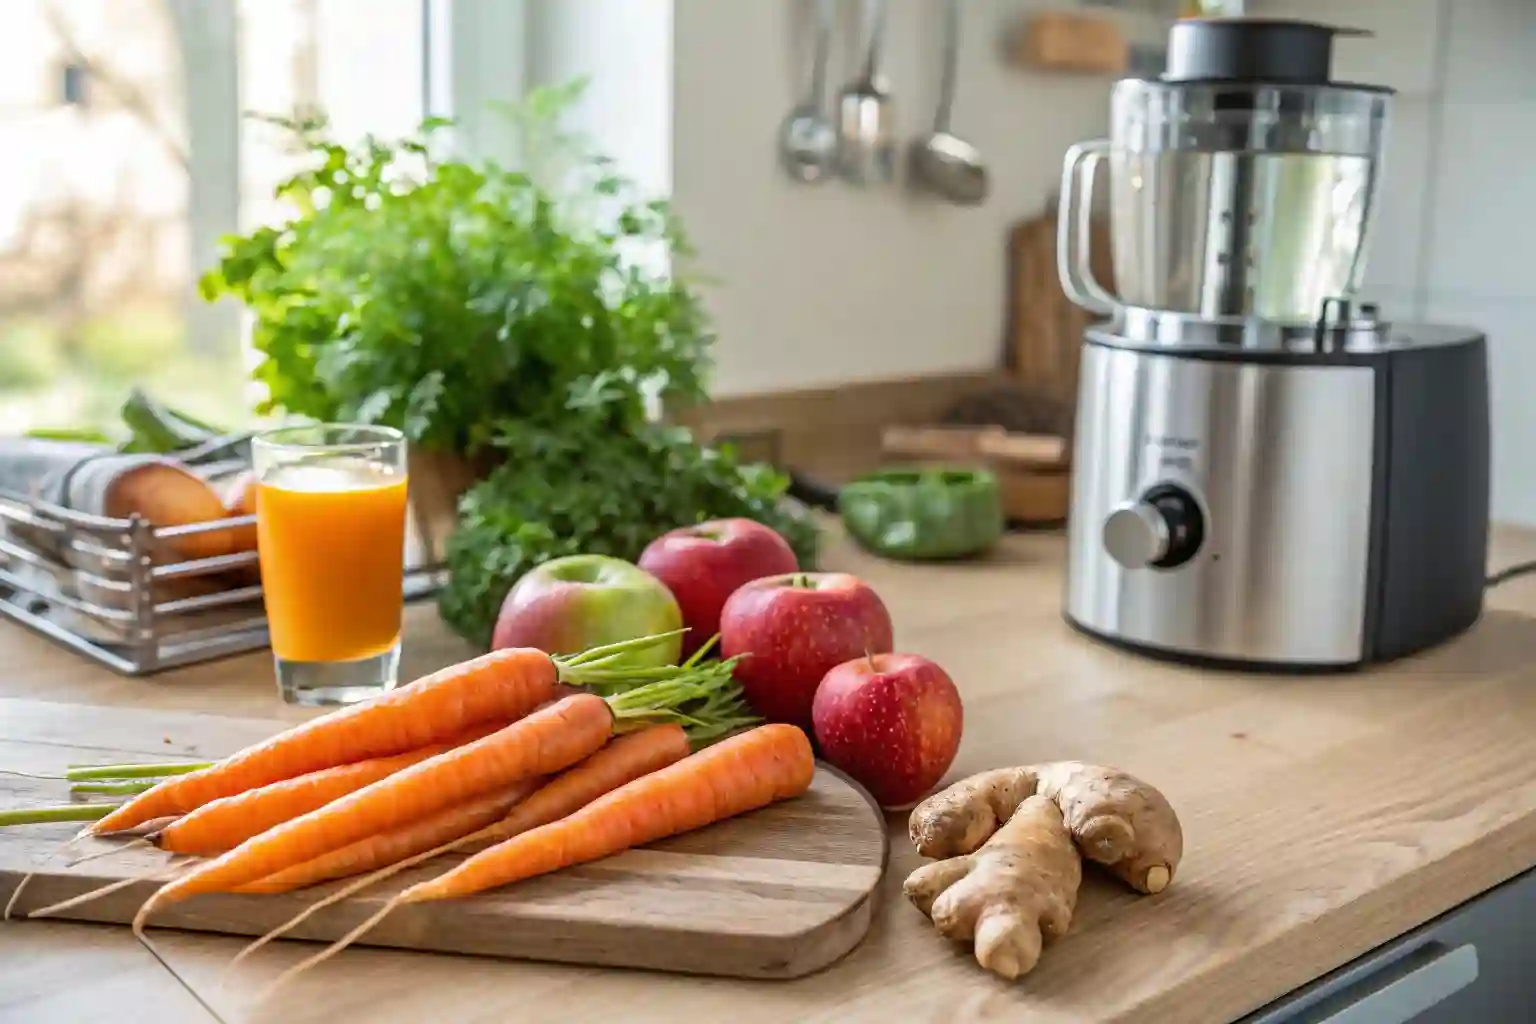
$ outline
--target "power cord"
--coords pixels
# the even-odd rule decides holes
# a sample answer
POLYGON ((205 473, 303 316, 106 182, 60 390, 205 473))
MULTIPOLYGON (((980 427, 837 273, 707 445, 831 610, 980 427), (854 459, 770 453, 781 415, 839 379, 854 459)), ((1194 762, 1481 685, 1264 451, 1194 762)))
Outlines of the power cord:
POLYGON ((1492 588, 1516 578, 1536 572, 1536 560, 1531 560, 1510 565, 1488 576, 1485 582, 1485 588, 1492 588))

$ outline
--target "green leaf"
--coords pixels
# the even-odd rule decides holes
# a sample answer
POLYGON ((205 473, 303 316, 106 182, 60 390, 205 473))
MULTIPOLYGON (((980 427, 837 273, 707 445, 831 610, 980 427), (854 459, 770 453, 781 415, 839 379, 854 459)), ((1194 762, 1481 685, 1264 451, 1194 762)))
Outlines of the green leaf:
POLYGON ((408 437, 415 439, 424 435, 439 404, 444 392, 443 375, 440 371, 432 371, 414 386, 407 398, 407 405, 404 423, 404 431, 408 437))
POLYGON ((384 419, 386 414, 394 403, 395 397, 389 388, 383 388, 373 393, 358 406, 353 414, 358 422, 369 424, 379 423, 384 419))

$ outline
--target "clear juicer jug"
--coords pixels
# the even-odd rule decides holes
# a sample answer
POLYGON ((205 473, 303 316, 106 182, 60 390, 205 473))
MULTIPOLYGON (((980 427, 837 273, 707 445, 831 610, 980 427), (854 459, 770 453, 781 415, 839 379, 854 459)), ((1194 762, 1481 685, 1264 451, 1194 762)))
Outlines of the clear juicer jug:
MULTIPOLYGON (((1063 286, 1073 302, 1107 315, 1127 306, 1190 315, 1205 320, 1257 319, 1298 323, 1314 321, 1325 299, 1354 296, 1364 270, 1391 90, 1323 82, 1282 80, 1297 69, 1296 60, 1254 61, 1251 70, 1272 80, 1246 78, 1241 67, 1194 60, 1178 65, 1177 32, 1217 26, 1252 31, 1276 24, 1246 18, 1180 24, 1170 45, 1170 73, 1159 80, 1122 80, 1112 93, 1110 138, 1081 143, 1067 152, 1062 181, 1058 255, 1063 286), (1108 157, 1110 229, 1116 295, 1094 281, 1087 252, 1095 171, 1108 157)), ((1302 23, 1277 23, 1324 34, 1325 41, 1339 30, 1302 23)))

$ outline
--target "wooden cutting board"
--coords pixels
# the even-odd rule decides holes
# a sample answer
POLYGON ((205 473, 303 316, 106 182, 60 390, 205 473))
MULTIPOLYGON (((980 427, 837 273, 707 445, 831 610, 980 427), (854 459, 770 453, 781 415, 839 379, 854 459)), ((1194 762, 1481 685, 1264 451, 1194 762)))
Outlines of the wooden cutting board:
MULTIPOLYGON (((871 898, 887 856, 884 819, 863 791, 830 768, 822 767, 808 793, 796 799, 635 851, 469 899, 401 908, 368 936, 368 944, 428 951, 548 960, 755 978, 793 978, 834 962, 860 942, 871 924, 871 898)), ((223 756, 278 729, 275 721, 0 699, 0 770, 41 774, 60 772, 67 763, 123 763, 223 756)), ((18 911, 45 906, 118 879, 146 874, 171 863, 160 851, 136 849, 69 868, 58 846, 80 829, 75 823, 0 829, 0 906, 28 871, 37 871, 19 900, 18 911)), ((152 925, 243 935, 258 935, 293 916, 326 887, 275 896, 200 896, 156 916, 152 925)), ((330 941, 345 933, 400 888, 442 870, 446 858, 329 908, 293 932, 293 938, 330 941)), ((126 924, 154 886, 148 881, 61 914, 70 919, 126 924)), ((0 774, 0 807, 55 805, 67 801, 67 783, 0 774)), ((107 848, 107 841, 91 840, 75 855, 107 848)))

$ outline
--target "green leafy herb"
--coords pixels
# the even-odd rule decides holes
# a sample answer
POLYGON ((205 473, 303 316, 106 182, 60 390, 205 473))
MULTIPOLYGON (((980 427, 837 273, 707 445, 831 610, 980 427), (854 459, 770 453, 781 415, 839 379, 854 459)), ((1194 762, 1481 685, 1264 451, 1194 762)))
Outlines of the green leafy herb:
POLYGON ((429 119, 416 136, 392 143, 370 137, 350 148, 329 139, 320 121, 276 121, 293 132, 311 161, 277 190, 298 213, 290 222, 227 240, 222 263, 200 283, 205 298, 236 297, 255 314, 252 343, 262 358, 254 374, 269 390, 262 412, 279 410, 316 419, 388 424, 431 450, 468 454, 484 449, 505 421, 551 421, 571 398, 607 374, 605 389, 625 388, 624 422, 639 424, 656 401, 680 403, 702 398, 709 334, 699 299, 675 265, 668 271, 647 270, 635 254, 662 248, 675 259, 689 253, 666 204, 642 200, 609 163, 551 126, 580 86, 540 94, 512 113, 534 171, 434 158, 435 138, 449 123, 429 119))
POLYGON ((796 551, 804 568, 815 565, 816 527, 810 519, 792 509, 782 498, 788 481, 765 465, 741 465, 729 449, 699 447, 685 429, 652 425, 617 431, 601 403, 567 416, 557 429, 526 425, 509 431, 498 440, 507 459, 461 501, 459 526, 448 546, 449 583, 438 598, 442 618, 464 637, 481 646, 488 645, 498 610, 511 585, 525 572, 552 558, 579 553, 599 553, 635 561, 647 543, 666 530, 714 518, 740 516, 755 519, 779 531, 796 551))
POLYGON ((643 200, 606 160, 556 128, 558 117, 581 87, 539 92, 507 115, 521 132, 521 170, 438 158, 443 121, 428 120, 414 137, 391 143, 368 137, 350 148, 328 138, 320 121, 278 121, 294 133, 309 163, 277 190, 296 212, 291 221, 227 240, 222 262, 201 281, 205 298, 235 297, 254 313, 253 345, 262 358, 254 374, 269 390, 265 407, 319 420, 381 423, 402 429, 415 445, 497 467, 464 497, 448 555, 451 578, 439 601, 443 617, 466 637, 486 645, 501 601, 518 576, 550 558, 583 551, 635 559, 648 541, 667 529, 721 516, 748 516, 781 530, 808 566, 814 560, 815 528, 784 506, 785 479, 766 467, 741 465, 729 451, 700 447, 686 432, 650 422, 654 410, 702 399, 711 337, 702 305, 677 262, 692 255, 666 203, 643 200), (672 266, 654 270, 645 255, 667 255, 672 266))

